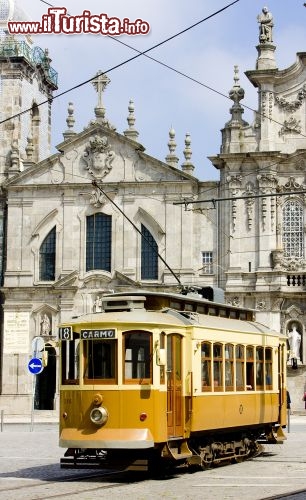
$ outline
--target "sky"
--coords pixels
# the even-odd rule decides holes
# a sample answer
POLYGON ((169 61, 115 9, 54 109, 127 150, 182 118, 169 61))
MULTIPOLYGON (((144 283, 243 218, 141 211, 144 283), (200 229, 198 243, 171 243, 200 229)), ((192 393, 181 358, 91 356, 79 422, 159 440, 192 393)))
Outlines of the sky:
MULTIPOLYGON (((54 34, 32 36, 33 44, 49 50, 53 68, 58 72, 58 89, 54 96, 91 78, 100 70, 107 73, 111 81, 104 93, 104 103, 107 118, 121 134, 127 127, 128 106, 130 98, 134 101, 136 122, 135 127, 139 133, 139 141, 146 149, 146 153, 163 161, 168 153, 169 130, 172 126, 176 133, 176 153, 180 160, 179 167, 184 161, 185 134, 189 133, 191 137, 192 161, 195 167, 194 175, 201 180, 217 180, 220 176, 207 157, 216 155, 220 152, 221 130, 230 117, 229 110, 232 104, 227 95, 233 84, 234 66, 239 65, 240 85, 245 89, 245 98, 241 103, 253 109, 257 109, 257 91, 244 75, 245 71, 255 69, 259 31, 257 16, 266 5, 274 18, 274 42, 277 48, 275 55, 278 68, 283 69, 292 65, 296 59, 296 53, 306 51, 306 8, 302 0, 270 0, 268 4, 261 0, 240 0, 230 6, 233 0, 63 0, 47 0, 49 4, 58 7, 66 7, 69 14, 76 16, 88 9, 92 15, 106 14, 108 18, 114 17, 131 20, 142 19, 150 25, 149 34, 131 36, 122 34, 117 39, 139 50, 143 51, 210 16, 210 18, 153 50, 147 54, 202 83, 197 83, 143 56, 112 70, 114 66, 120 64, 137 54, 132 49, 122 45, 114 38, 98 34, 78 34, 74 35, 54 34), (216 15, 212 15, 227 6, 229 7, 216 15)), ((97 95, 92 84, 88 83, 81 87, 54 100, 52 106, 52 153, 63 138, 62 134, 67 128, 66 120, 68 103, 73 101, 75 112, 75 131, 82 131, 94 117, 94 108, 97 103, 97 95)), ((47 13, 49 6, 39 0, 18 0, 33 21, 41 21, 42 15, 47 13)), ((244 119, 251 123, 254 117, 251 110, 245 108, 244 119)))

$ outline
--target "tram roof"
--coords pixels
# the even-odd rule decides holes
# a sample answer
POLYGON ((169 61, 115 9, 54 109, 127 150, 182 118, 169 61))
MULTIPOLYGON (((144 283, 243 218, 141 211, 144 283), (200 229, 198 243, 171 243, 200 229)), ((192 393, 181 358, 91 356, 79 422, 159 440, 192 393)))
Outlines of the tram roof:
POLYGON ((223 331, 245 333, 261 335, 269 335, 281 337, 281 334, 272 330, 267 326, 254 321, 243 321, 238 319, 224 318, 217 316, 208 316, 210 315, 175 310, 166 308, 162 311, 150 311, 143 309, 137 309, 129 311, 120 311, 102 312, 86 314, 75 319, 69 323, 76 327, 75 331, 90 327, 92 329, 108 325, 104 327, 119 326, 124 328, 139 327, 149 330, 155 327, 162 329, 169 327, 182 327, 187 326, 207 328, 216 331, 223 331))

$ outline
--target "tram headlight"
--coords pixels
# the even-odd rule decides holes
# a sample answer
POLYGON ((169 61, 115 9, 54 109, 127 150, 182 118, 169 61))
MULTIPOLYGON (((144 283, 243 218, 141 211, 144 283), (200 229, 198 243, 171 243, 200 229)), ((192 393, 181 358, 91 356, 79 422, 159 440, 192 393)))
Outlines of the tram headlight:
POLYGON ((108 418, 108 414, 107 410, 103 407, 96 407, 98 408, 93 408, 90 413, 90 418, 92 422, 96 425, 102 426, 103 425, 107 422, 108 418))

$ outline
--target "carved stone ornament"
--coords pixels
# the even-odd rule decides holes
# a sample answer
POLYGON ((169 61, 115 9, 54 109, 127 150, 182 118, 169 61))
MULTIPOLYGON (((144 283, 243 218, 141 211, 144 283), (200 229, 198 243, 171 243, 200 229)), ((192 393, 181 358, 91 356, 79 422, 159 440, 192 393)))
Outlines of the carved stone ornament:
POLYGON ((107 175, 111 171, 112 167, 112 163, 115 157, 115 153, 111 149, 111 147, 106 136, 100 137, 96 135, 90 140, 85 149, 84 156, 84 160, 86 164, 86 168, 93 177, 97 179, 101 179, 107 175))
POLYGON ((301 158, 297 160, 295 164, 295 169, 298 170, 302 171, 306 170, 306 160, 303 158, 301 158))
POLYGON ((283 270, 289 272, 303 271, 304 270, 306 265, 306 261, 304 259, 296 258, 285 258, 283 255, 283 250, 279 249, 276 249, 271 252, 273 267, 276 270, 283 270))
POLYGON ((259 310, 265 310, 267 307, 266 301, 264 300, 259 300, 256 305, 256 309, 259 310))
POLYGON ((243 196, 250 197, 250 198, 245 200, 245 204, 247 213, 247 224, 248 230, 251 230, 254 216, 254 211, 255 197, 251 197, 255 195, 254 185, 253 184, 249 182, 246 186, 246 190, 243 194, 243 196))
POLYGON ((304 84, 301 90, 298 91, 296 100, 290 101, 289 101, 283 97, 281 97, 275 96, 275 102, 281 107, 290 112, 293 112, 300 108, 301 105, 306 96, 306 84, 304 84))
POLYGON ((237 296, 233 296, 235 297, 229 297, 227 301, 228 304, 233 306, 238 307, 241 305, 240 298, 237 296))
POLYGON ((298 183, 293 176, 290 176, 288 182, 283 185, 284 186, 279 186, 278 189, 280 192, 284 192, 289 191, 289 192, 298 191, 302 191, 306 189, 306 185, 298 183))
POLYGON ((90 204, 91 204, 96 207, 99 208, 105 204, 106 200, 106 199, 103 193, 97 188, 91 192, 90 204))
POLYGON ((301 121, 296 119, 292 117, 288 118, 290 119, 284 121, 284 124, 282 128, 280 129, 279 134, 280 136, 285 134, 288 133, 297 133, 297 134, 301 133, 302 128, 301 125, 301 121))

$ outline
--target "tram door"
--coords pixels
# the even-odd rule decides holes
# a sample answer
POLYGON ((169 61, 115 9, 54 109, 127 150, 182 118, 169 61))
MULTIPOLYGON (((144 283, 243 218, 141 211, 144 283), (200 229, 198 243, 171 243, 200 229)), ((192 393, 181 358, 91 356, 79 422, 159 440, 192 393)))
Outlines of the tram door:
POLYGON ((182 338, 177 334, 172 334, 167 336, 167 415, 168 437, 178 437, 183 435, 183 413, 182 390, 182 338))

